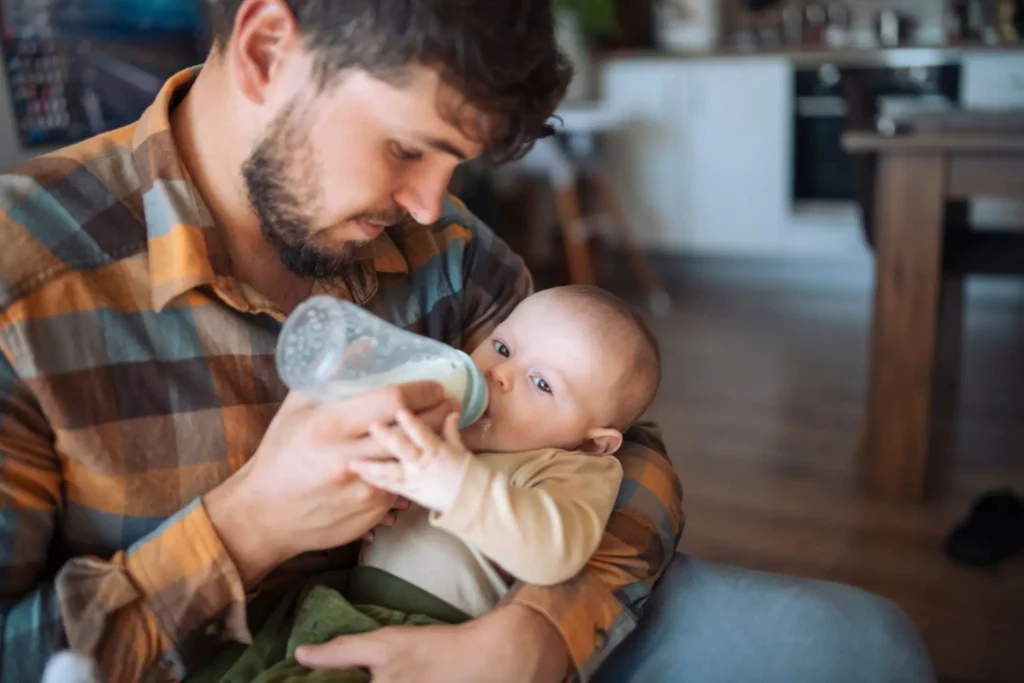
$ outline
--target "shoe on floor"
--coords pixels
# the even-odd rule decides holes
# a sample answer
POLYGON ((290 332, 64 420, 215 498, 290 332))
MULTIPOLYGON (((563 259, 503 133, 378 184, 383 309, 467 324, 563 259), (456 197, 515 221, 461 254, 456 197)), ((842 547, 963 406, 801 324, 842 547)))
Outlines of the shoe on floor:
POLYGON ((991 566, 1024 547, 1024 499, 1007 489, 985 493, 973 503, 968 517, 954 528, 946 540, 945 551, 949 557, 961 563, 973 566, 991 566))

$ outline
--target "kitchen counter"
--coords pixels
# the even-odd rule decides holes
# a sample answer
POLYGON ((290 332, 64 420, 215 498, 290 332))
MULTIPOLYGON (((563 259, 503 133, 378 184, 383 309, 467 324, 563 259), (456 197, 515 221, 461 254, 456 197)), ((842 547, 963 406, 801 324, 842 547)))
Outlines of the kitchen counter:
MULTIPOLYGON (((893 50, 797 51, 753 54, 722 50, 700 56, 668 55, 651 51, 606 58, 597 70, 601 106, 624 119, 620 132, 602 140, 602 157, 633 224, 636 241, 649 249, 704 254, 807 254, 868 259, 858 207, 854 201, 806 200, 794 197, 797 156, 797 81, 803 69, 813 70, 839 57, 850 63, 927 64, 946 59, 958 68, 958 104, 964 108, 1002 110, 1024 108, 1024 49, 970 45, 942 48, 902 48, 893 50)), ((982 227, 1024 225, 1024 206, 980 197, 970 203, 971 222, 982 227)), ((826 140, 837 134, 842 122, 834 120, 814 129, 826 140)), ((894 97, 894 112, 907 103, 894 97)))
POLYGON ((1024 42, 988 45, 976 44, 921 46, 908 46, 889 48, 858 48, 798 47, 760 50, 723 47, 708 51, 688 53, 663 51, 658 49, 613 51, 599 55, 599 61, 626 60, 697 60, 779 58, 788 60, 797 66, 813 66, 829 63, 839 66, 864 66, 915 67, 958 62, 965 53, 1024 53, 1024 42))

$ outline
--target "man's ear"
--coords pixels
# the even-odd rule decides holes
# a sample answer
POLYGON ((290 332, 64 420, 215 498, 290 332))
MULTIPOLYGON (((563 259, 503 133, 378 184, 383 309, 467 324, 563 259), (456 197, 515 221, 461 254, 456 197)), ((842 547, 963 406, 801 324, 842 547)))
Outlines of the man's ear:
POLYGON ((600 455, 613 454, 619 449, 622 443, 623 439, 622 433, 618 430, 613 428, 592 428, 587 433, 584 441, 580 446, 578 450, 589 454, 600 455))
POLYGON ((229 48, 231 52, 240 88, 247 98, 257 104, 264 104, 267 98, 268 86, 274 82, 284 67, 284 58, 289 51, 301 45, 301 35, 293 13, 284 0, 246 0, 237 11, 229 48))

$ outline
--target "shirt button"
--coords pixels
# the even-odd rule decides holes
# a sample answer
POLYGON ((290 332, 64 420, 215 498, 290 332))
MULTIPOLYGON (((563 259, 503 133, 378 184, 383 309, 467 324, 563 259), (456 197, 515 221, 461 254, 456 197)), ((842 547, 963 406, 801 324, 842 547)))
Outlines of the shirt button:
POLYGON ((205 634, 209 637, 215 637, 219 635, 220 631, 220 627, 218 623, 212 622, 205 627, 205 634))
POLYGON ((595 646, 598 650, 604 648, 607 643, 607 637, 606 632, 602 630, 598 630, 595 635, 595 646))

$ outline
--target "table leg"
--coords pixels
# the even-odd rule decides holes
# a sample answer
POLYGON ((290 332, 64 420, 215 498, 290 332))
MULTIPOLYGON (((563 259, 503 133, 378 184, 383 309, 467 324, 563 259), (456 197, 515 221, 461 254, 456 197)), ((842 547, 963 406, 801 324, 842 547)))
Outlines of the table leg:
POLYGON ((912 154, 890 153, 879 157, 875 227, 876 251, 875 296, 869 395, 864 436, 859 465, 862 487, 867 493, 894 500, 915 501, 925 497, 934 376, 936 328, 942 276, 941 265, 945 171, 945 159, 939 154, 912 154))
POLYGON ((958 421, 964 321, 965 277, 959 272, 944 272, 941 279, 941 290, 937 324, 933 394, 930 436, 929 463, 925 491, 935 495, 947 493, 952 489, 956 450, 958 443, 958 421))

